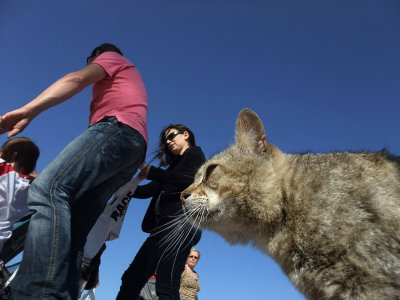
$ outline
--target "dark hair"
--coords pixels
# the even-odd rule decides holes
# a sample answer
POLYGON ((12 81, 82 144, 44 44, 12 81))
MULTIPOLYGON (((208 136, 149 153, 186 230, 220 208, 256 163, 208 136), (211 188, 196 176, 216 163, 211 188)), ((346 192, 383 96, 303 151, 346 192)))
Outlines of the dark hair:
POLYGON ((0 150, 1 152, 1 158, 10 163, 15 163, 14 167, 16 171, 22 173, 26 175, 30 174, 35 168, 37 160, 40 154, 39 148, 35 144, 33 141, 28 138, 22 137, 18 137, 9 140, 3 144, 0 150))
POLYGON ((188 144, 189 142, 189 147, 191 147, 196 146, 195 139, 195 137, 192 131, 186 126, 182 124, 170 124, 161 131, 159 138, 159 147, 153 159, 158 159, 160 164, 160 166, 169 166, 173 163, 176 158, 176 156, 170 152, 170 151, 167 145, 165 137, 165 133, 169 130, 173 128, 179 130, 177 131, 185 132, 185 131, 189 133, 188 144))
POLYGON ((123 55, 123 54, 121 50, 116 46, 112 44, 108 43, 104 43, 99 46, 95 48, 94 49, 89 57, 87 57, 87 61, 98 53, 99 54, 106 52, 114 52, 119 53, 122 57, 123 55))

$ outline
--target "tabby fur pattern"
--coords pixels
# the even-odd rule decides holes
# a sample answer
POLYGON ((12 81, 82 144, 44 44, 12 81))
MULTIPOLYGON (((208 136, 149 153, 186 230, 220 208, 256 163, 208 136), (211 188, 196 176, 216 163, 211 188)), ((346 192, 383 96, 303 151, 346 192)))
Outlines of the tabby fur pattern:
POLYGON ((285 154, 272 144, 267 142, 264 126, 255 112, 244 108, 237 118, 235 144, 210 159, 198 170, 193 184, 184 191, 181 196, 188 217, 196 226, 216 232, 232 244, 252 244, 272 257, 289 277, 295 286, 309 299, 321 300, 326 299, 400 299, 400 158, 389 154, 384 151, 375 153, 361 152, 335 152, 324 154, 285 154))

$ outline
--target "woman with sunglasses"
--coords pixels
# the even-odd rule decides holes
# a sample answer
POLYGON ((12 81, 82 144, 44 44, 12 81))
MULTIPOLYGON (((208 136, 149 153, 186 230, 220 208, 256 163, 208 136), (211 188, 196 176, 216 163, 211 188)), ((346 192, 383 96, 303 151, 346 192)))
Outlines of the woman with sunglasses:
POLYGON ((199 278, 198 274, 194 269, 198 262, 200 258, 200 253, 198 249, 192 248, 186 262, 184 271, 181 276, 180 291, 179 289, 181 299, 188 300, 198 300, 197 294, 200 289, 199 278))
POLYGON ((142 223, 142 230, 151 234, 142 246, 129 267, 122 276, 122 284, 116 300, 137 299, 142 288, 151 276, 156 272, 156 293, 160 300, 179 300, 180 277, 191 249, 200 240, 201 232, 178 217, 183 215, 180 193, 193 182, 196 171, 205 161, 205 157, 200 147, 196 146, 194 133, 187 127, 181 124, 171 124, 162 130, 159 139, 159 148, 155 156, 160 162, 159 168, 148 165, 142 166, 139 178, 152 180, 148 184, 138 187, 134 194, 135 198, 152 198, 142 223))

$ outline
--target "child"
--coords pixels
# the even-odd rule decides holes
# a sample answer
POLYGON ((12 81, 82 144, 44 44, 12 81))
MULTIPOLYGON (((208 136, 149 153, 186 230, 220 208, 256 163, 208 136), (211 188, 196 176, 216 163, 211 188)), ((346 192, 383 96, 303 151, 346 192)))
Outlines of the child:
POLYGON ((30 139, 22 137, 18 137, 9 140, 3 144, 0 150, 0 253, 6 240, 10 238, 11 236, 14 223, 24 216, 28 212, 27 197, 29 186, 34 177, 29 175, 33 172, 40 153, 38 148, 30 139))

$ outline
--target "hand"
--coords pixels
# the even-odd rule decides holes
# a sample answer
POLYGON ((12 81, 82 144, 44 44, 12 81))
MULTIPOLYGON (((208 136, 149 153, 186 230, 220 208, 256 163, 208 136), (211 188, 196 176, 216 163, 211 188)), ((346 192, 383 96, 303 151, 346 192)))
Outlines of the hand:
POLYGON ((23 107, 16 110, 7 113, 0 118, 0 134, 10 131, 7 136, 9 138, 21 132, 25 129, 32 119, 31 112, 27 107, 23 107))
POLYGON ((140 167, 141 171, 138 175, 139 178, 142 179, 147 179, 149 171, 151 167, 151 166, 152 165, 144 164, 140 167))
POLYGON ((29 178, 31 184, 32 182, 32 181, 38 177, 38 175, 36 171, 35 170, 33 171, 29 174, 29 178))

